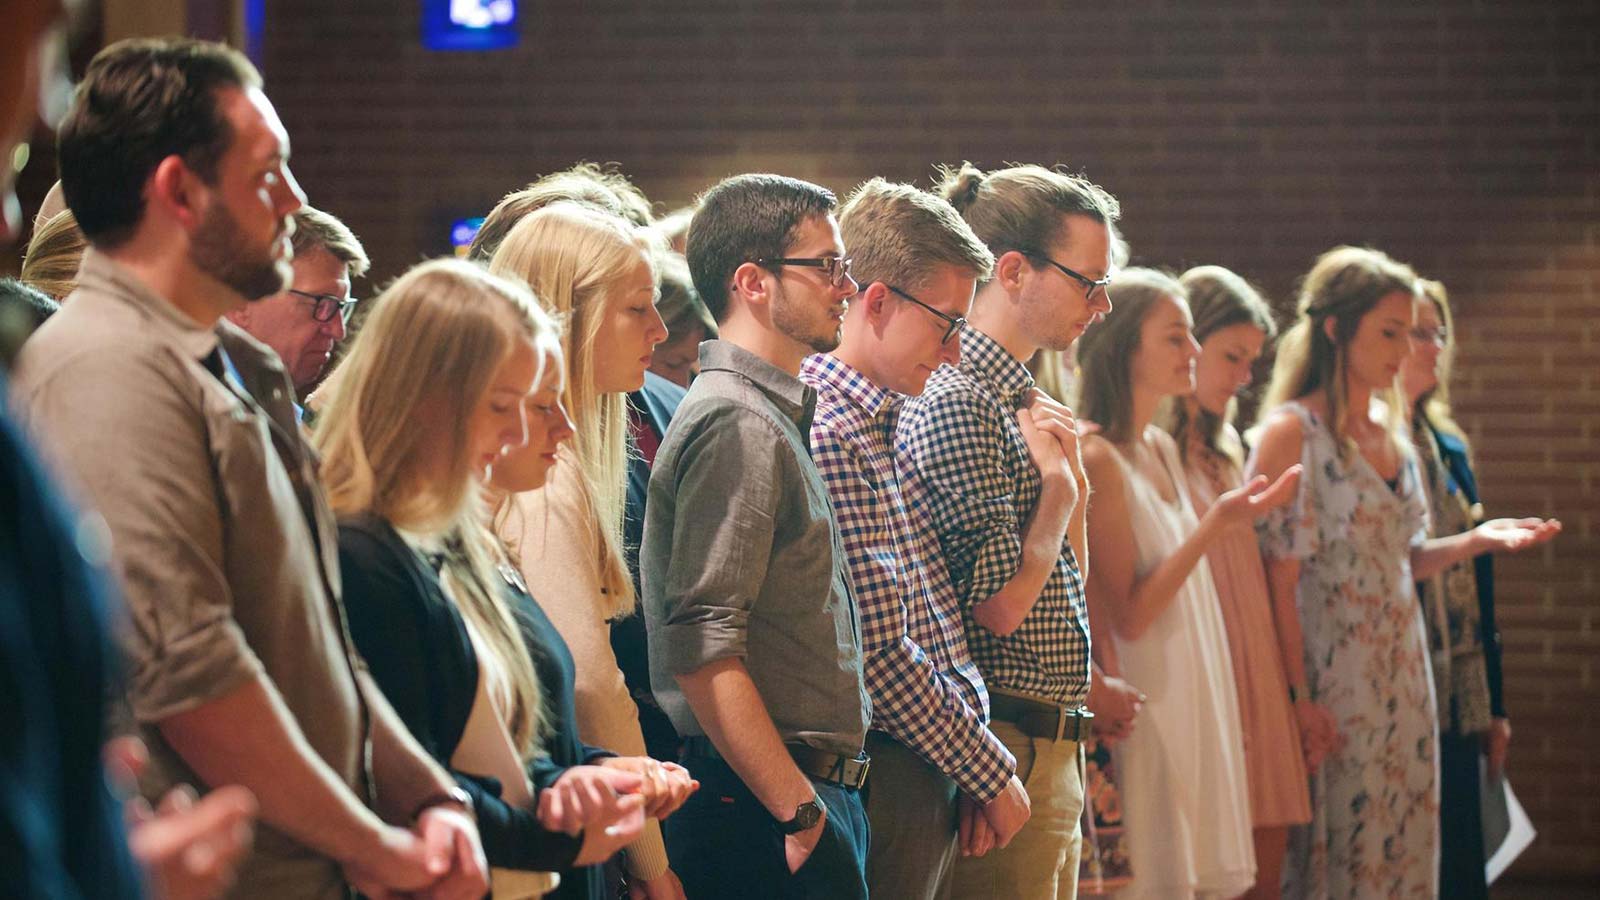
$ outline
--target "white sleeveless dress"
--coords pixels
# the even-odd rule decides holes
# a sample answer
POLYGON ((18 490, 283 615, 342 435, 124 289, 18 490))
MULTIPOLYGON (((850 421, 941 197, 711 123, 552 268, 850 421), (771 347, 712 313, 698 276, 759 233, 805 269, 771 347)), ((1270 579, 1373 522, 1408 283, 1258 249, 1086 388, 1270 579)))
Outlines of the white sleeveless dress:
MULTIPOLYGON (((1131 736, 1114 748, 1124 808, 1125 842, 1135 880, 1116 894, 1118 900, 1238 896, 1253 886, 1255 870, 1249 788, 1244 765, 1241 722, 1227 636, 1209 564, 1202 558, 1164 611, 1137 640, 1115 640, 1124 678, 1148 696, 1131 736)), ((1116 451, 1124 478, 1132 531, 1137 544, 1136 576, 1142 578, 1183 543, 1198 527, 1176 451, 1164 434, 1154 441, 1176 499, 1167 501, 1157 486, 1116 451)))

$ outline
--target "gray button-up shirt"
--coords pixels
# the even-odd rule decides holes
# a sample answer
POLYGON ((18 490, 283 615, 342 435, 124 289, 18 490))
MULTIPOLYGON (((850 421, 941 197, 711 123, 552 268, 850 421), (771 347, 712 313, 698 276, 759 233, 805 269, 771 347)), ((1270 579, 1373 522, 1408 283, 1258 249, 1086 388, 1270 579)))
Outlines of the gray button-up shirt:
MULTIPOLYGON (((336 526, 318 485, 314 459, 298 433, 289 381, 277 357, 225 320, 212 329, 199 326, 117 264, 91 249, 81 263, 77 289, 59 313, 28 340, 20 357, 14 387, 18 407, 51 457, 110 526, 128 622, 122 641, 128 657, 127 701, 152 758, 141 788, 152 801, 180 781, 208 788, 164 739, 158 725, 164 719, 221 697, 262 675, 271 680, 314 751, 358 797, 366 794, 367 718, 354 674, 363 664, 349 642, 338 597, 336 526), (221 379, 203 364, 220 347, 232 364, 221 379)), ((343 898, 343 880, 338 864, 262 823, 254 850, 240 870, 234 897, 343 898)))
POLYGON ((701 371, 676 413, 656 457, 650 481, 641 559, 644 613, 649 635, 651 682, 656 697, 681 735, 705 735, 674 678, 730 656, 742 659, 783 739, 850 756, 862 750, 871 705, 863 682, 859 620, 849 590, 842 542, 825 486, 809 456, 808 437, 816 394, 794 377, 733 344, 714 340, 701 346, 701 371))

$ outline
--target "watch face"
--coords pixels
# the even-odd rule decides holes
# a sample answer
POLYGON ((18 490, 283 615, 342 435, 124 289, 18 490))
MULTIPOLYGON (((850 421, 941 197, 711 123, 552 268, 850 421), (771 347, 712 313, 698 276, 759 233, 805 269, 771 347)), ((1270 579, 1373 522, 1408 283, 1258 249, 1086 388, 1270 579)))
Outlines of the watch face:
POLYGON ((797 806, 795 821, 800 830, 806 830, 815 826, 821 817, 821 809, 817 801, 813 800, 797 806))

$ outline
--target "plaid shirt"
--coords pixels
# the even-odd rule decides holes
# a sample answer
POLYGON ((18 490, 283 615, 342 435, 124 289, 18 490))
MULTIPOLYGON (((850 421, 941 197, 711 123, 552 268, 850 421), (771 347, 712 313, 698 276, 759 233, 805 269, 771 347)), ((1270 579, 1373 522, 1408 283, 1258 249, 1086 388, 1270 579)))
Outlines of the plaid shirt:
POLYGON ((1061 554, 1035 605, 1015 632, 1003 638, 978 625, 971 617, 971 607, 995 594, 1014 576, 1020 564, 1024 529, 1040 497, 1042 484, 1014 415, 1028 399, 1035 382, 1027 368, 987 335, 971 328, 964 332, 960 367, 943 366, 931 377, 922 396, 906 400, 896 431, 896 459, 908 497, 917 497, 913 510, 933 522, 955 592, 963 600, 969 648, 989 686, 1022 692, 1073 707, 1082 707, 1089 689, 1089 636, 1081 573, 1069 543, 1063 541, 1061 554))
POLYGON ((959 606, 930 527, 917 528, 909 517, 890 447, 901 398, 830 355, 813 355, 804 362, 800 378, 817 391, 818 403, 810 434, 812 457, 826 484, 842 536, 861 621, 865 680, 872 699, 872 726, 894 737, 951 778, 963 792, 986 803, 1003 790, 1015 771, 1015 758, 987 728, 988 694, 978 670, 971 660, 959 618, 959 606))

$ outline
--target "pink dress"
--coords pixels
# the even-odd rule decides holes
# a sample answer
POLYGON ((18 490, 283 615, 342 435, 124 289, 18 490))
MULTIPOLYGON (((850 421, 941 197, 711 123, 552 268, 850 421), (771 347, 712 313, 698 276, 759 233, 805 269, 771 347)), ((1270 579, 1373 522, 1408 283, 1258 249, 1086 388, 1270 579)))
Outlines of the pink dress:
MULTIPOLYGON (((1207 555, 1215 583, 1228 640, 1238 698, 1253 828, 1304 824, 1311 820, 1308 780, 1275 627, 1264 564, 1252 523, 1234 525, 1215 539, 1207 555)), ((1223 492, 1241 486, 1243 474, 1230 460, 1212 450, 1192 449, 1185 472, 1196 515, 1203 515, 1223 492)))

